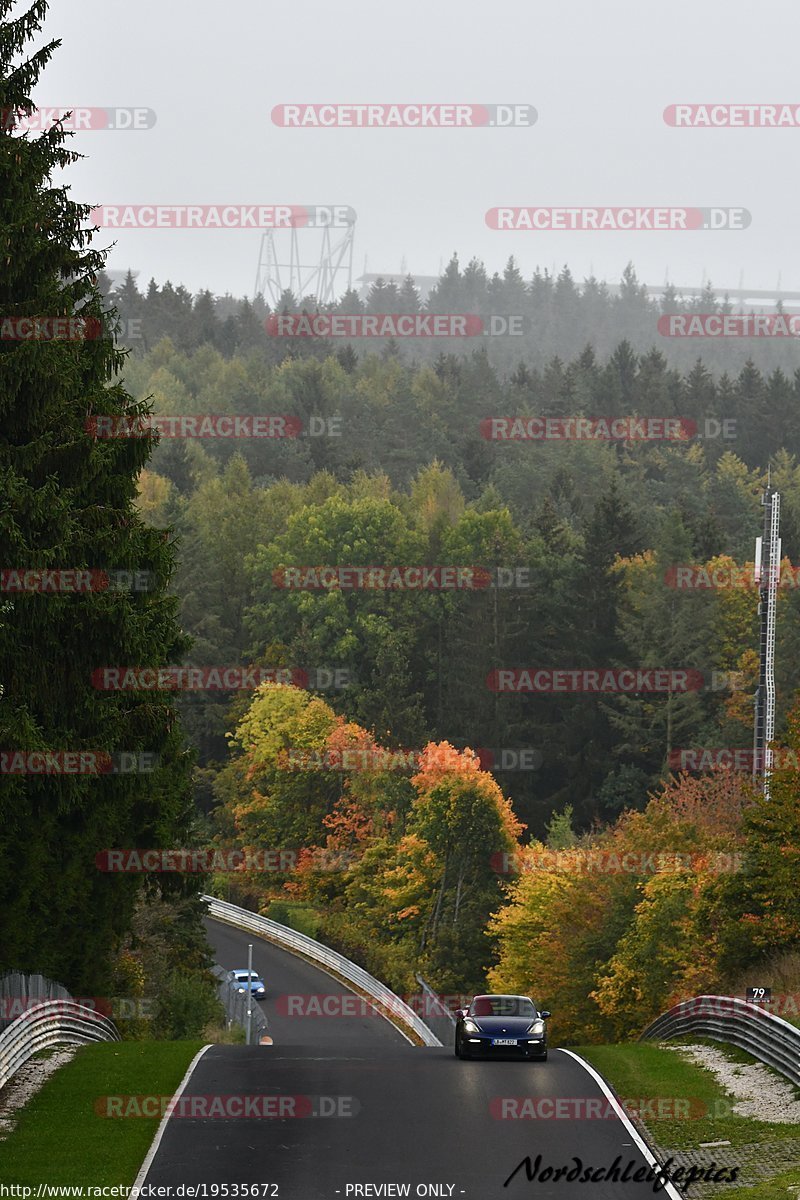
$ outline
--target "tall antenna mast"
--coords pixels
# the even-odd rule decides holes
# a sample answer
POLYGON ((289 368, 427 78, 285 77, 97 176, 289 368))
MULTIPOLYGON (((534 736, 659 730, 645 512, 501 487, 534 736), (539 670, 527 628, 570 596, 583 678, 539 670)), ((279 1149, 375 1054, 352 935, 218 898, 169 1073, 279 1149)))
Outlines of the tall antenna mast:
POLYGON ((777 593, 780 577, 781 549, 780 526, 780 494, 771 487, 771 474, 769 471, 767 486, 762 498, 764 509, 763 536, 756 539, 754 579, 759 589, 759 681, 755 696, 753 778, 756 786, 761 786, 765 799, 770 797, 770 778, 773 762, 771 743, 774 738, 775 712, 775 690, 774 667, 777 593))

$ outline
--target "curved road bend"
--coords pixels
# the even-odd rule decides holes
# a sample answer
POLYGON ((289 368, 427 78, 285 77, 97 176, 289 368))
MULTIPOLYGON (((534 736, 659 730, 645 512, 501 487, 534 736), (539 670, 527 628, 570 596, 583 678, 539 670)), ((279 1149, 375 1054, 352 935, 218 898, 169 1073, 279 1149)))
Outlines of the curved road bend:
POLYGON ((360 1200, 367 1197, 427 1196, 460 1200, 580 1200, 643 1200, 654 1195, 653 1183, 529 1181, 523 1166, 506 1187, 504 1182, 525 1157, 541 1156, 540 1168, 571 1166, 576 1155, 586 1167, 610 1167, 617 1155, 630 1174, 647 1163, 624 1125, 615 1117, 575 1119, 590 1098, 596 1113, 607 1109, 601 1090, 588 1073, 566 1053, 552 1050, 548 1063, 456 1060, 451 1048, 412 1047, 394 1027, 379 1016, 291 1017, 277 996, 351 994, 326 973, 249 934, 209 919, 208 930, 219 963, 229 968, 247 965, 247 941, 254 943, 254 966, 267 983, 266 1009, 275 1043, 272 1047, 214 1046, 202 1057, 187 1085, 184 1096, 271 1096, 276 1115, 265 1119, 171 1117, 145 1180, 149 1185, 275 1184, 257 1194, 287 1200, 360 1200), (498 1119, 504 1102, 528 1098, 544 1105, 558 1097, 574 1101, 567 1119, 498 1119))

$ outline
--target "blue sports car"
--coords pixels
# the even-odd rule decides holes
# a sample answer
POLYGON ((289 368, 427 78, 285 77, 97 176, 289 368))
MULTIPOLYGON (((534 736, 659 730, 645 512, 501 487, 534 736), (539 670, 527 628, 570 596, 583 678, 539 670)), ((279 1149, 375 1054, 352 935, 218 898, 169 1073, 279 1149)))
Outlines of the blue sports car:
POLYGON ((255 972, 249 973, 247 969, 235 969, 230 972, 238 992, 245 993, 248 991, 248 985, 251 993, 256 999, 261 999, 265 998, 266 990, 264 982, 255 972))
POLYGON ((529 997, 514 995, 480 995, 474 997, 468 1008, 456 1010, 455 1055, 463 1060, 479 1054, 510 1056, 543 1061, 547 1059, 547 1038, 545 1021, 551 1015, 549 1011, 540 1011, 529 997))

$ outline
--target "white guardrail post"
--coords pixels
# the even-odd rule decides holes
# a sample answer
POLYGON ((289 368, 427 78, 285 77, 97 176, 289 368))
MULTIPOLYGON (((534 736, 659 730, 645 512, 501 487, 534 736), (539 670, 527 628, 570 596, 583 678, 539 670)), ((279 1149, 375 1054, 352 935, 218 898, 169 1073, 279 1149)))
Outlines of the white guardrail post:
POLYGON ((294 951, 330 969, 368 995, 387 1016, 393 1016, 415 1032, 426 1046, 442 1046, 441 1042, 413 1009, 387 987, 361 968, 336 952, 311 938, 288 927, 228 902, 204 894, 201 899, 208 905, 209 916, 245 931, 258 934, 290 951, 294 951))
POLYGON ((37 1052, 57 1045, 68 1044, 81 1045, 96 1041, 120 1041, 120 1036, 113 1022, 97 1012, 74 1001, 65 999, 53 999, 34 1004, 4 1028, 0 1034, 0 1089, 23 1064, 37 1052))
POLYGON ((695 1034, 733 1045, 773 1068, 796 1085, 800 1087, 800 1029, 786 1021, 767 1012, 761 1007, 735 997, 704 995, 679 1003, 657 1018, 640 1035, 639 1040, 666 1039, 695 1034))

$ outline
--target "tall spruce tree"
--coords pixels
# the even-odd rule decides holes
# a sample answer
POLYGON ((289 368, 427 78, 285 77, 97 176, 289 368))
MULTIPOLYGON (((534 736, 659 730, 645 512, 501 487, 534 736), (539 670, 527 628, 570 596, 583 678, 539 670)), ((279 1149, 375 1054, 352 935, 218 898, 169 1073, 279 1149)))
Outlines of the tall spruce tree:
MULTIPOLYGON (((0 751, 9 756, 0 779, 0 969, 39 970, 74 989, 102 991, 107 986, 115 944, 126 933, 141 878, 98 871, 94 857, 107 847, 180 845, 190 813, 189 765, 171 703, 164 693, 105 691, 93 687, 93 672, 105 666, 158 666, 175 662, 186 648, 176 622, 176 601, 165 594, 175 557, 165 533, 145 526, 134 508, 137 477, 152 451, 151 437, 96 439, 86 429, 93 415, 143 417, 148 407, 131 399, 117 378, 124 358, 108 337, 86 339, 0 340, 0 565, 8 569, 100 569, 150 572, 152 587, 148 591, 6 592, 0 616, 0 751), (8 774, 23 764, 15 752, 81 750, 149 753, 159 764, 150 774, 8 774)), ((74 203, 54 175, 77 160, 60 125, 37 134, 23 133, 13 114, 34 112, 31 94, 59 42, 52 42, 24 58, 27 46, 41 29, 48 2, 39 0, 12 19, 13 0, 0 0, 0 245, 0 321, 23 317, 102 317, 104 305, 95 282, 106 255, 90 248, 89 207, 74 203)))

